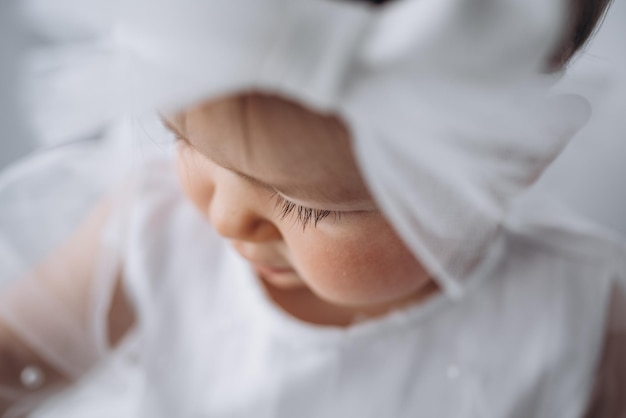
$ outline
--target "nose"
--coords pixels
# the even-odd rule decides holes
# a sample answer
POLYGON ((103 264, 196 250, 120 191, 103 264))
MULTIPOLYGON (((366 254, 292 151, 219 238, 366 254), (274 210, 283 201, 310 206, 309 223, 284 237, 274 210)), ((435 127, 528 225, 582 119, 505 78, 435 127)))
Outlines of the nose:
POLYGON ((264 195, 253 185, 246 184, 244 179, 240 179, 236 174, 220 170, 219 181, 215 182, 214 190, 209 204, 208 213, 209 220, 219 234, 227 239, 254 242, 260 242, 281 239, 281 233, 271 219, 263 212, 268 203, 268 198, 264 195))

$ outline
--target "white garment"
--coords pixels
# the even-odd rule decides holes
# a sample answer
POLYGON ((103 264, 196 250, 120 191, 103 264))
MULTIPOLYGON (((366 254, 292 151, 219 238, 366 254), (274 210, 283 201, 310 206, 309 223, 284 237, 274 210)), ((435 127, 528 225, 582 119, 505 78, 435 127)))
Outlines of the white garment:
MULTIPOLYGON (((50 140, 84 139, 123 117, 179 110, 193 103, 248 91, 278 94, 309 108, 343 117, 354 144, 355 156, 367 184, 387 220, 444 291, 443 295, 417 307, 343 330, 312 327, 293 320, 268 303, 250 271, 186 205, 174 185, 168 162, 161 172, 152 168, 141 186, 129 225, 128 247, 111 249, 110 255, 123 254, 127 284, 139 310, 136 351, 140 362, 131 374, 124 351, 76 393, 94 393, 94 401, 74 403, 75 416, 278 416, 355 416, 576 416, 582 411, 591 382, 616 262, 623 253, 581 233, 536 228, 519 221, 514 232, 506 224, 511 200, 526 189, 589 116, 589 107, 572 96, 553 98, 541 70, 560 33, 564 0, 445 0, 405 0, 379 9, 336 0, 135 0, 121 1, 33 0, 24 2, 39 27, 53 33, 58 43, 31 58, 35 79, 26 82, 38 125, 50 140), (118 371, 130 388, 128 398, 105 394, 105 382, 118 382, 118 371)), ((39 158, 0 183, 0 287, 8 289, 43 263, 33 280, 62 282, 70 262, 41 263, 75 228, 80 213, 104 196, 128 168, 119 157, 137 136, 107 133, 92 145, 116 152, 93 152, 42 162, 39 158)), ((89 310, 75 327, 61 302, 43 310, 40 303, 13 298, 5 318, 15 318, 10 325, 43 358, 71 376, 85 364, 64 347, 73 338, 87 340, 87 360, 100 353, 109 281, 95 279, 95 291, 83 298, 89 310), (63 342, 53 346, 32 329, 34 324, 63 342), (20 322, 19 311, 36 312, 41 321, 20 322)), ((41 292, 38 298, 56 300, 54 292, 41 292)), ((96 265, 96 278, 109 269, 96 265)), ((70 417, 69 408, 56 415, 70 417)))
MULTIPOLYGON (((490 245, 508 211, 508 203, 530 185, 588 119, 591 111, 585 100, 570 94, 555 97, 549 87, 556 80, 543 72, 564 24, 566 0, 404 0, 376 8, 356 1, 314 0, 95 0, 24 0, 24 12, 36 30, 53 38, 54 44, 32 55, 24 71, 25 101, 40 139, 54 143, 92 136, 124 117, 174 112, 196 103, 252 91, 281 96, 320 113, 340 116, 350 133, 357 162, 378 206, 408 247, 447 293, 460 297, 472 284, 465 279, 490 245)), ((83 172, 83 178, 100 180, 115 174, 116 160, 110 160, 106 174, 83 172)), ((61 198, 49 206, 54 216, 66 210, 61 198)), ((36 207, 28 197, 23 206, 36 207)))
POLYGON ((555 418, 581 417, 588 401, 602 343, 612 286, 622 273, 623 250, 596 238, 571 231, 518 221, 502 235, 495 250, 475 272, 477 285, 458 301, 443 293, 421 304, 345 328, 314 326, 293 318, 269 301, 251 269, 181 196, 170 161, 159 161, 148 166, 127 224, 125 272, 127 288, 138 310, 139 322, 131 338, 104 367, 88 378, 69 396, 34 413, 36 418, 111 417, 300 417, 512 417, 555 418))

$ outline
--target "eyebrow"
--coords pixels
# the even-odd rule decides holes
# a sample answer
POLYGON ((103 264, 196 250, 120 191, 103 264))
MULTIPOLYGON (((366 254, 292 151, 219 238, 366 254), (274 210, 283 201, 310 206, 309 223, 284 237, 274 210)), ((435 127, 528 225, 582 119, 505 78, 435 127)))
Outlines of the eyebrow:
MULTIPOLYGON (((321 188, 308 188, 295 185, 273 185, 260 180, 222 162, 216 160, 212 157, 198 150, 186 135, 182 134, 179 129, 163 116, 162 121, 165 127, 169 130, 179 139, 184 141, 203 156, 215 164, 233 173, 248 182, 255 185, 283 195, 289 199, 309 201, 322 204, 348 205, 361 204, 368 207, 373 205, 373 200, 366 190, 362 196, 356 196, 354 192, 352 197, 345 197, 345 191, 343 196, 332 195, 321 188)), ((185 126, 185 119, 181 118, 180 122, 185 126)), ((302 202, 303 206, 308 203, 302 202)))

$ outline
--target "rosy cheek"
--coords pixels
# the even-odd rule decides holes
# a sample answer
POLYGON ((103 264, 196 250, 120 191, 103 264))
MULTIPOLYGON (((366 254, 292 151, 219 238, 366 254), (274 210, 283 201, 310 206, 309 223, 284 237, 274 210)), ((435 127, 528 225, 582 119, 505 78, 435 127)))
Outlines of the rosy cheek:
POLYGON ((304 238, 309 231, 301 236, 291 239, 286 237, 294 263, 307 285, 319 295, 331 301, 348 304, 373 303, 381 303, 403 296, 407 293, 414 291, 424 278, 424 273, 419 264, 405 248, 396 236, 384 228, 377 227, 372 230, 360 229, 344 236, 329 237, 317 231, 310 231, 311 236, 304 238))

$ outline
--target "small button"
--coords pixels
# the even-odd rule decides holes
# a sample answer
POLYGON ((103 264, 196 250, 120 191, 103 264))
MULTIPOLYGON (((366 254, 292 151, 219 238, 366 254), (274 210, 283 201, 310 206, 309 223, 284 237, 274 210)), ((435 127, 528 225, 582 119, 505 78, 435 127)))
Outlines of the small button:
POLYGON ((28 366, 21 371, 20 378, 21 382, 23 386, 29 389, 38 389, 43 385, 44 381, 44 374, 41 369, 35 366, 28 366))

